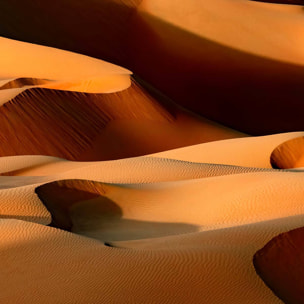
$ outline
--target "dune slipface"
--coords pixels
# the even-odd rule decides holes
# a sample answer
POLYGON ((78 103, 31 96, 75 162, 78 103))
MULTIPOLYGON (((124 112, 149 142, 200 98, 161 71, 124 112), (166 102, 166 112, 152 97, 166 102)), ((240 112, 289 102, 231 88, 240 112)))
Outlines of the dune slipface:
MULTIPOLYGON (((304 93, 303 28, 302 7, 297 5, 283 5, 255 1, 239 0, 192 1, 118 0, 88 1, 84 2, 67 0, 45 1, 41 3, 13 0, 0 2, 0 16, 3 21, 0 34, 5 36, 53 46, 78 52, 113 62, 127 67, 181 105, 208 118, 246 133, 258 135, 299 130, 303 129, 301 114, 303 110, 302 97, 304 93)), ((290 3, 301 3, 298 1, 284 1, 290 3)))
POLYGON ((304 137, 299 137, 287 141, 283 143, 276 148, 271 155, 271 163, 274 168, 283 168, 281 169, 293 168, 304 167, 304 137))
POLYGON ((194 0, 67 0, 23 1, 0 1, 0 34, 30 43, 0 37, 0 303, 49 304, 149 303, 258 304, 302 303, 304 296, 303 261, 304 185, 303 98, 304 94, 303 17, 302 1, 194 0), (247 134, 263 134, 254 138, 247 134), (106 60, 126 67, 121 67, 102 60, 106 60))
POLYGON ((282 234, 274 238, 255 254, 254 259, 254 265, 257 272, 263 280, 273 291, 277 295, 286 303, 289 304, 303 303, 304 295, 304 270, 303 266, 304 262, 304 244, 303 240, 304 234, 304 228, 300 228, 282 234))
POLYGON ((131 87, 121 92, 106 94, 89 94, 36 88, 27 90, 5 104, 0 110, 3 118, 0 122, 1 128, 0 135, 6 144, 0 146, 0 155, 32 155, 36 154, 56 156, 73 160, 103 160, 123 158, 147 154, 188 145, 245 135, 197 117, 176 107, 165 105, 154 98, 133 81, 131 87))
POLYGON ((208 141, 245 136, 244 134, 214 123, 184 110, 155 91, 150 93, 137 83, 134 79, 130 79, 130 71, 100 60, 77 54, 47 47, 1 38, 0 43, 2 55, 0 59, 1 74, 0 91, 0 102, 5 105, 0 108, 1 119, 0 124, 0 137, 6 143, 0 146, 0 156, 17 155, 50 155, 75 160, 101 160, 116 159, 147 154, 208 141))

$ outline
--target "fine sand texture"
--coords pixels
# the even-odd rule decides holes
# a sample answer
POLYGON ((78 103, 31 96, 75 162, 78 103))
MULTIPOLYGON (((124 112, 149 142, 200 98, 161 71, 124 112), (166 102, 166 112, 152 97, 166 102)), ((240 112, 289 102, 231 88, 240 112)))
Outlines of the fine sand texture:
POLYGON ((0 2, 0 17, 2 21, 0 35, 8 37, 70 50, 119 64, 128 68, 179 104, 203 116, 245 133, 257 135, 303 130, 302 121, 304 86, 304 77, 303 32, 304 25, 302 5, 283 4, 289 2, 303 4, 303 1, 286 1, 282 4, 243 0, 215 0, 211 1, 191 0, 85 0, 46 0, 42 2, 10 0, 0 2))
POLYGON ((304 136, 302 132, 259 137, 232 139, 197 145, 164 152, 158 154, 110 161, 88 162, 76 162, 48 156, 13 156, 0 158, 1 183, 0 196, 1 215, 0 226, 2 237, 0 248, 2 272, 1 297, 5 303, 101 303, 232 303, 282 303, 256 274, 252 260, 255 253, 277 235, 303 226, 303 172, 300 168, 287 170, 272 169, 270 162, 272 151, 287 140, 304 136), (225 150, 230 144, 235 151, 235 158, 226 159, 225 150), (254 148, 258 151, 256 163, 252 161, 254 148), (222 144, 222 160, 216 154, 222 144), (245 155, 245 141, 249 147, 245 155), (210 155, 215 155, 212 163, 210 155))
POLYGON ((129 76, 131 72, 106 62, 81 55, 52 48, 0 38, 0 79, 0 101, 4 106, 0 107, 0 137, 6 144, 0 146, 0 156, 19 155, 47 155, 82 161, 118 159, 148 154, 190 145, 217 140, 246 136, 246 135, 190 113, 155 91, 151 92, 145 89, 129 76))
POLYGON ((304 146, 303 99, 304 93, 303 10, 298 1, 196 0, 67 0, 23 1, 0 1, 1 34, 0 48, 0 304, 98 304, 102 303, 235 304, 304 304, 303 240, 304 218, 304 146))

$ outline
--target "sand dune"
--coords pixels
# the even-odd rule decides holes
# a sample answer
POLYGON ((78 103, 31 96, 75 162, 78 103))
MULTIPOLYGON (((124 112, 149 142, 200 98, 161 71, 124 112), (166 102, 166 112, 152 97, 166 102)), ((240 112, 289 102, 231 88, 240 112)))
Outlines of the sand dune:
POLYGON ((303 265, 303 228, 299 228, 279 235, 274 238, 255 254, 254 259, 254 264, 258 273, 265 282, 274 292, 277 295, 286 303, 302 303, 304 298, 303 287, 303 280, 304 276, 303 265))
POLYGON ((245 136, 244 134, 215 123, 186 111, 154 91, 150 93, 144 89, 134 80, 130 80, 130 72, 124 69, 102 61, 81 55, 41 46, 0 38, 2 56, 0 60, 1 73, 0 92, 0 103, 5 104, 0 110, 2 118, 0 122, 0 138, 6 143, 0 147, 0 156, 21 155, 47 155, 82 161, 118 159, 148 154, 189 145, 223 139, 245 136), (15 67, 10 69, 10 64, 15 67), (9 54, 10 60, 6 60, 9 54))
POLYGON ((207 143, 181 148, 141 157, 113 161, 101 162, 74 162, 59 158, 46 156, 12 156, 0 158, 0 174, 4 176, 32 176, 61 175, 61 179, 66 178, 80 178, 118 183, 120 182, 133 183, 160 181, 166 181, 180 179, 195 178, 238 173, 259 171, 261 169, 271 169, 270 159, 273 151, 278 146, 290 139, 296 138, 304 134, 304 132, 296 132, 292 133, 280 134, 269 136, 217 141, 212 143, 207 143), (132 176, 128 173, 132 169, 132 176), (121 170, 122 167, 127 170, 121 170), (255 151, 253 156, 252 151, 255 151))
POLYGON ((186 1, 119 0, 87 1, 82 3, 69 0, 46 1, 42 3, 13 1, 0 3, 0 15, 3 25, 0 31, 0 35, 71 50, 113 62, 127 67, 180 104, 208 118, 246 133, 257 135, 302 130, 302 99, 304 87, 303 56, 303 22, 301 5, 286 5, 244 0, 186 1))
POLYGON ((28 90, 19 95, 0 109, 3 118, 0 122, 1 129, 0 136, 7 144, 0 146, 0 155, 4 156, 15 155, 50 155, 75 160, 103 160, 123 158, 147 154, 188 145, 214 140, 244 136, 243 134, 198 117, 177 108, 168 108, 144 91, 134 81, 130 88, 121 92, 110 94, 87 94, 37 88, 28 90), (46 129, 49 134, 45 136, 46 129))
MULTIPOLYGON (((255 173, 239 174, 201 179, 142 185, 133 184, 120 186, 107 184, 101 185, 92 182, 78 181, 60 181, 40 187, 35 191, 47 207, 51 214, 59 208, 74 209, 69 205, 77 203, 74 211, 76 219, 72 231, 77 233, 79 231, 86 235, 104 240, 111 241, 107 236, 107 232, 121 239, 132 239, 133 228, 128 229, 124 227, 124 220, 131 220, 129 225, 133 225, 132 221, 145 221, 175 223, 182 223, 196 226, 203 230, 217 229, 253 223, 258 221, 298 215, 302 213, 302 194, 301 172, 261 172, 255 173), (107 221, 107 214, 104 215, 103 207, 98 206, 112 206, 115 214, 107 221), (215 190, 219 192, 219 196, 214 195, 215 190), (240 179, 243 187, 239 190, 240 179), (285 200, 289 200, 289 204, 286 206, 285 200), (266 206, 265 201, 270 201, 266 206), (192 197, 191 193, 196 193, 192 197)), ((145 229, 134 229, 142 238, 146 238, 145 229)), ((61 221, 60 228, 71 225, 61 221)), ((149 228, 153 230, 153 225, 149 228)))
POLYGON ((136 302, 149 303, 159 302, 166 303, 235 303, 241 301, 248 303, 280 303, 259 280, 252 282, 255 277, 254 270, 248 275, 246 268, 246 260, 242 254, 236 255, 215 240, 211 246, 205 245, 201 242, 203 248, 194 250, 181 249, 173 250, 161 249, 157 251, 149 250, 123 249, 109 248, 98 242, 56 229, 35 224, 12 220, 1 220, 1 234, 8 236, 1 244, 1 262, 5 270, 1 275, 2 287, 1 297, 7 303, 14 303, 18 302, 27 303, 40 302, 51 303, 55 301, 63 303, 96 303, 100 302, 119 303, 132 303, 136 302), (22 269, 18 276, 12 275, 15 269, 22 269), (214 248, 217 252, 220 248, 224 249, 222 253, 214 254, 214 248), (234 280, 230 280, 232 270, 234 274, 234 280), (228 263, 217 263, 224 259, 228 263), (30 281, 27 274, 31 276, 30 281))
POLYGON ((184 160, 195 162, 201 162, 225 164, 241 166, 246 166, 267 168, 271 168, 271 156, 273 151, 280 145, 286 141, 291 140, 300 136, 303 136, 304 132, 295 132, 291 133, 277 134, 274 135, 258 137, 242 138, 227 140, 212 142, 201 145, 190 146, 174 150, 154 154, 150 156, 184 160))
MULTIPOLYGON (((77 233, 85 231, 94 237, 92 230, 102 223, 103 242, 98 242, 52 228, 14 220, 1 220, 1 235, 9 237, 1 242, 1 262, 7 271, 3 285, 2 297, 7 303, 40 301, 44 296, 46 303, 54 303, 54 298, 45 296, 55 293, 57 301, 69 303, 81 303, 106 301, 131 303, 135 301, 150 302, 161 301, 165 303, 236 303, 240 302, 253 303, 281 303, 264 285, 255 273, 251 262, 254 252, 278 233, 301 226, 303 222, 302 201, 303 194, 302 173, 282 172, 273 171, 219 177, 203 180, 191 180, 172 183, 124 186, 101 185, 100 192, 98 184, 84 182, 60 182, 47 194, 57 198, 56 203, 60 210, 71 199, 90 201, 75 204, 71 213, 77 233), (207 227, 203 225, 213 220, 221 222, 220 215, 230 217, 229 211, 236 212, 234 225, 225 223, 216 229, 206 231, 207 227), (80 191, 97 190, 104 196, 112 200, 107 201, 80 195, 80 191), (129 241, 139 233, 143 236, 158 237, 152 239, 129 241), (190 193, 196 193, 191 202, 184 197, 190 193), (171 229, 182 234, 163 237, 169 233, 171 229), (73 190, 68 193, 59 188, 67 185, 73 190), (259 208, 253 207, 247 199, 248 195, 254 204, 262 204, 259 208), (13 268, 23 269, 19 276, 14 275, 13 268), (218 209, 222 211, 226 203, 229 212, 213 212, 218 209), (294 202, 294 216, 287 216, 291 210, 294 202), (247 181, 242 190, 239 187, 239 182, 247 181), (67 292, 61 293, 58 286, 66 288, 67 292), (223 179, 232 179, 229 184, 223 179), (44 281, 37 286, 42 276, 44 281), (285 204, 287 198, 291 206, 285 204), (120 211, 124 217, 119 219, 120 211), (112 222, 105 221, 108 216, 112 222), (122 242, 116 242, 123 239, 129 240, 122 242), (212 190, 211 184, 218 190, 212 190), (251 206, 250 212, 244 212, 251 206), (240 199, 235 200, 234 195, 240 199), (104 240, 108 246, 103 245, 104 240)), ((50 186, 46 185, 41 187, 42 193, 50 186)), ((15 208, 20 209, 21 202, 15 208)))
POLYGON ((0 76, 0 103, 1 105, 13 98, 27 89, 36 87, 60 89, 65 90, 92 93, 108 93, 123 90, 130 86, 130 76, 131 72, 125 69, 106 62, 70 52, 65 51, 43 46, 22 42, 1 37, 0 42, 1 49, 0 64, 1 69, 0 76))
POLYGON ((303 173, 300 169, 287 171, 268 168, 272 149, 289 139, 299 137, 300 132, 270 136, 219 141, 215 143, 207 143, 160 153, 164 156, 169 153, 173 159, 148 156, 105 162, 73 162, 46 156, 17 156, 0 158, 1 183, 0 196, 1 215, 0 228, 3 239, 0 245, 1 265, 5 272, 2 282, 2 297, 6 303, 28 303, 37 302, 54 303, 54 293, 57 302, 72 303, 124 302, 167 303, 280 303, 280 301, 262 281, 255 272, 252 261, 254 253, 276 235, 303 226, 303 173), (191 157, 205 159, 204 148, 215 153, 222 144, 221 152, 225 152, 229 142, 235 149, 235 158, 247 165, 253 162, 248 154, 255 146, 259 167, 240 167, 232 165, 190 162, 191 157), (247 140, 249 149, 247 154, 237 147, 244 147, 247 140), (43 226, 51 224, 62 229, 43 226), (66 293, 60 292, 64 286, 66 293))
POLYGON ((302 1, 189 0, 110 0, 94 1, 57 0, 43 1, 0 1, 1 35, 47 46, 0 38, 0 268, 0 303, 136 303, 271 304, 303 302, 302 239, 304 214, 304 188, 303 101, 304 58, 302 50, 303 14, 301 5, 302 1), (126 67, 115 66, 104 59, 126 67), (253 137, 247 134, 265 135, 253 137))
POLYGON ((291 168, 304 167, 304 137, 296 137, 298 138, 291 139, 283 143, 276 148, 273 152, 271 156, 271 162, 273 167, 278 168, 291 168))
POLYGON ((54 303, 53 292, 58 302, 75 303, 100 302, 152 302, 159 301, 171 303, 232 303, 240 302, 253 303, 280 303, 277 299, 258 278, 251 262, 254 252, 278 233, 302 226, 303 220, 302 211, 303 183, 303 172, 287 172, 267 169, 193 163, 150 157, 142 157, 115 161, 90 163, 71 162, 56 158, 39 156, 21 156, 1 158, 4 170, 10 172, 10 163, 14 172, 21 175, 39 174, 44 176, 3 176, 3 188, 0 192, 2 235, 9 239, 1 241, 1 262, 7 273, 3 282, 2 296, 6 303, 41 301, 42 297, 46 297, 45 303, 54 303), (147 184, 117 185, 90 183, 84 180, 70 183, 65 181, 44 185, 48 181, 68 176, 80 178, 91 177, 98 180, 124 182, 145 182, 180 179, 185 181, 147 184), (29 223, 7 220, 13 218, 43 224, 50 224, 50 215, 34 192, 38 186, 37 193, 54 217, 54 208, 59 216, 52 225, 102 241, 95 243, 87 238, 79 238, 74 234, 66 234, 62 231, 29 223), (14 269, 23 270, 17 277, 14 269), (63 285, 69 292, 61 293, 63 285), (42 276, 45 280, 37 287, 42 276), (129 285, 131 273, 133 284, 129 285), (51 172, 55 176, 45 176, 51 172), (68 184, 70 189, 62 189, 68 184), (4 185, 10 180, 11 185, 4 185), (195 180, 200 176, 205 178, 195 180))

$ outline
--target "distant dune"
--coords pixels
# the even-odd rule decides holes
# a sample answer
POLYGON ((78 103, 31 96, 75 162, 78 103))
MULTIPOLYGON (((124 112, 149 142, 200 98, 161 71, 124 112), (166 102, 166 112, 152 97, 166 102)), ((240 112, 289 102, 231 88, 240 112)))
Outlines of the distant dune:
POLYGON ((302 130, 302 98, 304 94, 303 45, 303 14, 301 6, 294 6, 243 0, 185 1, 141 0, 104 0, 100 1, 90 0, 85 2, 66 0, 44 1, 40 3, 33 1, 22 2, 15 0, 0 2, 0 15, 2 22, 0 34, 4 36, 57 47, 74 51, 113 62, 128 68, 181 105, 203 116, 246 133, 257 135, 302 130))

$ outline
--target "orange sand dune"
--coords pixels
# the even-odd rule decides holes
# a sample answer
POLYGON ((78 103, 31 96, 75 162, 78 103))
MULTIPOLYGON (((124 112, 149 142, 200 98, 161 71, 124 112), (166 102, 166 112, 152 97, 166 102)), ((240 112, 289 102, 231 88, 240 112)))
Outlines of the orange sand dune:
POLYGON ((303 11, 301 6, 242 0, 101 0, 12 1, 0 2, 1 35, 79 52, 96 58, 44 46, 4 38, 0 38, 0 267, 0 303, 128 303, 279 304, 281 298, 287 303, 301 303, 303 296, 302 245, 301 241, 304 219, 303 130, 302 116, 304 88, 303 11), (129 70, 95 58, 108 60, 129 68, 137 74, 133 78, 129 70), (250 137, 243 132, 255 134, 280 133, 259 137, 250 137), (234 128, 225 127, 212 121, 217 121, 234 128))
POLYGON ((304 228, 300 228, 279 235, 274 238, 255 254, 254 259, 254 263, 256 270, 264 281, 285 303, 292 304, 302 303, 304 298, 304 292, 303 288, 304 284, 304 271, 303 267, 304 257, 304 251, 303 234, 304 228))
POLYGON ((219 303, 277 304, 282 303, 258 279, 253 270, 248 271, 247 254, 246 248, 253 246, 246 243, 242 246, 237 243, 230 242, 225 246, 220 238, 215 238, 209 243, 202 238, 189 235, 188 243, 194 245, 201 245, 194 249, 190 246, 171 250, 167 248, 156 250, 145 250, 110 248, 97 241, 60 230, 31 223, 13 220, 0 220, 0 231, 2 238, 0 246, 2 271, 0 276, 1 284, 1 298, 6 303, 68 303, 204 303, 202 304, 219 303), (240 247, 239 254, 235 254, 235 250, 240 247), (14 274, 18 268, 18 275, 14 274))
POLYGON ((303 137, 298 137, 287 141, 278 146, 273 152, 271 156, 271 162, 273 167, 276 168, 280 168, 284 169, 291 168, 304 167, 304 137, 302 136, 303 137))
MULTIPOLYGON (((206 230, 217 229, 248 224, 263 220, 269 220, 302 214, 303 210, 302 205, 302 172, 255 172, 257 173, 238 174, 191 180, 149 184, 113 185, 108 184, 100 185, 93 182, 79 181, 59 181, 52 184, 43 185, 36 189, 37 196, 42 200, 53 217, 53 222, 58 224, 59 228, 68 227, 74 232, 105 241, 124 240, 152 237, 154 232, 153 225, 141 227, 140 221, 157 222, 177 223, 192 225, 200 230, 206 230), (242 188, 237 187, 242 180, 242 188), (221 195, 213 195, 216 190, 221 195), (285 204, 285 200, 289 200, 289 205, 285 204), (270 202, 265 206, 265 200, 270 202), (276 186, 281 188, 278 192, 276 186)), ((170 229, 164 227, 165 234, 169 234, 170 229)), ((171 229, 181 233, 182 229, 171 229)), ((189 232, 185 226, 185 232, 189 232)))
POLYGON ((206 143, 162 152, 142 157, 102 162, 74 162, 59 158, 46 156, 13 156, 0 158, 0 174, 3 176, 60 176, 61 179, 66 178, 81 178, 109 182, 120 183, 118 182, 130 183, 164 181, 215 176, 220 175, 259 171, 262 168, 271 169, 271 155, 274 149, 287 140, 301 136, 304 132, 295 132, 261 137, 243 138, 218 141, 213 143, 206 143), (251 151, 255 151, 254 158, 251 151), (131 169, 132 175, 129 174, 131 169))
POLYGON ((131 72, 127 70, 104 61, 99 60, 82 55, 48 47, 26 43, 1 37, 0 42, 1 49, 0 54, 0 65, 1 69, 0 76, 0 103, 1 105, 13 98, 27 89, 35 87, 49 88, 90 93, 109 93, 124 90, 130 86, 130 76, 131 72))
POLYGON ((127 67, 180 104, 208 118, 250 134, 265 134, 303 129, 301 113, 303 109, 302 98, 304 93, 303 28, 302 8, 296 5, 292 6, 243 0, 185 1, 140 0, 136 1, 126 0, 85 1, 57 0, 50 3, 23 2, 13 0, 0 3, 0 16, 3 24, 0 33, 5 36, 58 47, 75 51, 114 62, 127 67))
MULTIPOLYGON (((275 172, 271 173, 252 173, 193 181, 182 181, 178 183, 151 184, 146 186, 136 185, 124 187, 111 185, 99 185, 95 183, 79 182, 60 182, 48 193, 44 192, 49 186, 42 186, 40 194, 57 197, 57 206, 62 212, 69 200, 74 200, 71 213, 77 233, 86 233, 94 237, 92 228, 99 226, 99 235, 103 235, 102 242, 98 242, 56 229, 36 224, 10 220, 1 220, 0 227, 2 236, 7 236, 1 243, 1 263, 8 272, 2 286, 5 287, 2 295, 7 303, 37 301, 46 293, 56 293, 57 302, 74 303, 76 296, 79 303, 96 302, 133 302, 134 297, 139 302, 153 302, 158 301, 172 303, 265 303, 281 303, 262 282, 255 273, 252 263, 252 257, 255 251, 277 234, 302 225, 303 221, 302 203, 303 173, 275 172), (220 214, 231 220, 229 209, 236 214, 234 224, 225 225, 211 230, 205 225, 209 220, 221 223, 220 214), (291 210, 294 203, 294 216, 287 216, 286 210, 291 210), (14 275, 12 268, 17 268, 22 270, 19 276, 14 275), (105 197, 101 200, 95 197, 96 190, 105 197), (60 292, 58 285, 67 289, 65 293, 60 292), (243 190, 238 187, 239 183, 245 181, 243 190), (259 204, 264 207, 256 208, 250 203, 259 204), (291 205, 287 207, 285 203, 287 197, 291 205), (37 281, 44 278, 37 288, 37 281), (186 198, 187 193, 195 194, 190 197, 186 198), (61 186, 71 187, 64 191, 61 186), (145 236, 158 238, 141 239, 145 236), (129 241, 134 237, 142 240, 129 241), (251 212, 244 211, 252 206, 251 212), (172 235, 174 231, 182 235, 172 235), (122 195, 123 190, 129 194, 122 195), (205 188, 210 194, 204 193, 205 188), (270 203, 266 208, 265 202, 270 203), (53 276, 49 276, 50 269, 53 276)), ((54 297, 46 297, 46 303, 54 303, 54 297)))
POLYGON ((252 262, 254 253, 276 235, 303 226, 303 170, 278 170, 270 168, 270 155, 275 148, 286 140, 302 136, 301 132, 261 137, 225 140, 162 152, 158 157, 147 156, 104 162, 73 162, 49 156, 13 156, 0 158, 0 172, 5 176, 1 176, 0 203, 1 260, 0 265, 5 271, 1 280, 2 291, 1 296, 6 303, 31 303, 39 302, 54 303, 54 295, 58 303, 131 303, 135 302, 148 303, 246 303, 279 304, 280 300, 266 286, 255 272, 252 262), (249 166, 255 163, 256 167, 239 167, 231 164, 239 162, 249 166), (210 163, 212 154, 221 164, 210 163), (190 162, 195 159, 204 160, 208 163, 190 162), (43 226, 50 224, 61 229, 43 226), (253 155, 253 148, 259 152, 253 155))
POLYGON ((173 105, 168 107, 150 95, 134 82, 130 88, 121 92, 109 94, 88 94, 36 88, 28 90, 19 95, 0 108, 2 119, 0 123, 0 137, 6 143, 0 146, 0 156, 15 155, 33 155, 37 154, 61 157, 73 160, 100 160, 115 159, 147 154, 188 145, 221 139, 245 136, 243 134, 197 117, 178 108, 173 105))
POLYGON ((186 147, 154 154, 150 155, 153 157, 160 157, 190 161, 195 162, 202 162, 224 164, 253 167, 271 168, 271 155, 275 149, 286 141, 291 140, 304 135, 304 132, 295 132, 291 133, 285 133, 259 137, 242 138, 218 141, 186 147))
POLYGON ((88 57, 55 49, 24 43, 2 38, 0 42, 1 50, 6 56, 0 58, 1 74, 4 78, 0 82, 0 102, 5 104, 0 110, 2 118, 0 122, 0 137, 3 143, 0 148, 0 156, 15 155, 50 155, 75 160, 103 160, 123 158, 147 154, 193 144, 222 139, 246 136, 241 133, 196 116, 184 110, 155 92, 150 94, 133 80, 129 89, 130 81, 129 72, 119 67, 88 57), (85 94, 94 92, 104 94, 85 94), (10 61, 5 59, 9 55, 10 61))
POLYGON ((0 104, 5 104, 0 109, 1 118, 0 125, 0 137, 4 143, 0 148, 0 156, 17 155, 50 155, 75 160, 103 160, 123 158, 147 154, 208 141, 245 136, 241 133, 196 116, 178 106, 155 90, 145 90, 134 80, 130 79, 130 71, 106 62, 82 55, 48 47, 8 39, 0 37, 0 68, 0 104))

